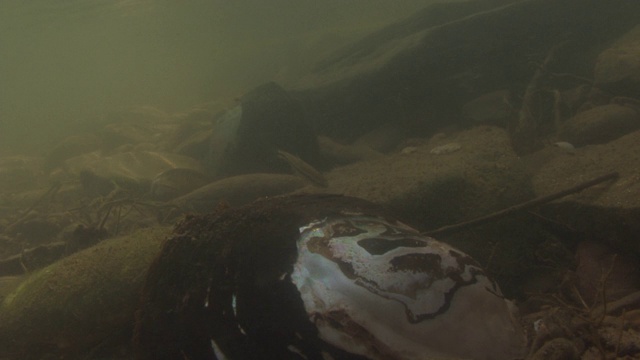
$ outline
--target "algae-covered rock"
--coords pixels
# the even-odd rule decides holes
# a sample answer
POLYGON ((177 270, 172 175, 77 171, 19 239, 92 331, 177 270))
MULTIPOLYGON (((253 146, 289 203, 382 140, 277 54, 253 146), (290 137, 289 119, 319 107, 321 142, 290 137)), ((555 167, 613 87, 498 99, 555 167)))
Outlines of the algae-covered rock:
MULTIPOLYGON (((322 192, 354 196, 387 206, 412 226, 425 231, 483 216, 533 198, 529 174, 518 157, 511 148, 507 133, 504 129, 488 126, 478 126, 454 134, 435 137, 425 144, 415 147, 413 152, 389 154, 384 157, 336 168, 325 174, 329 184, 328 188, 306 187, 298 192, 322 192), (439 155, 431 152, 438 147, 442 151, 439 155), (456 151, 446 152, 447 147, 450 151, 459 147, 456 151)), ((437 235, 438 240, 447 242, 464 251, 483 264, 489 263, 504 291, 510 294, 516 293, 523 276, 531 275, 536 245, 545 235, 540 233, 536 225, 522 223, 514 218, 476 228, 469 232, 445 236, 437 235)))
POLYGON ((112 343, 122 342, 129 337, 135 310, 138 304, 139 292, 145 277, 146 269, 159 251, 165 235, 169 233, 169 229, 160 227, 140 230, 130 235, 107 240, 93 247, 77 253, 30 275, 21 285, 0 304, 0 358, 5 359, 40 359, 49 356, 76 358, 89 351, 95 352, 112 343))
POLYGON ((589 110, 583 111, 565 122, 559 134, 559 138, 568 142, 575 146, 581 146, 597 144, 603 144, 617 139, 636 130, 640 129, 640 113, 632 107, 615 104, 602 105, 589 110))
POLYGON ((578 229, 588 236, 587 239, 600 239, 614 248, 629 252, 636 256, 640 255, 640 243, 637 238, 640 231, 640 163, 640 131, 636 131, 605 144, 595 145, 579 148, 573 153, 554 157, 541 167, 531 179, 536 194, 548 194, 615 171, 619 174, 619 179, 601 184, 589 190, 544 205, 541 209, 542 215, 558 223, 573 229, 578 229))
POLYGON ((237 206, 244 205, 261 197, 281 195, 294 191, 301 188, 305 185, 305 180, 297 176, 292 175, 280 174, 257 173, 229 177, 211 183, 175 199, 170 203, 186 211, 207 212, 214 210, 222 201, 232 206, 237 206))
POLYGON ((640 25, 636 25, 633 29, 617 40, 612 46, 601 53, 598 57, 594 71, 595 81, 597 86, 615 94, 637 94, 638 85, 640 82, 640 25))
POLYGON ((427 230, 484 215, 528 199, 533 195, 527 174, 510 146, 507 134, 503 129, 487 126, 478 126, 447 137, 434 137, 429 143, 416 147, 412 153, 398 153, 333 169, 326 174, 329 184, 328 188, 305 187, 300 192, 317 192, 336 193, 358 197, 377 203, 390 206, 412 224, 421 224, 427 230))

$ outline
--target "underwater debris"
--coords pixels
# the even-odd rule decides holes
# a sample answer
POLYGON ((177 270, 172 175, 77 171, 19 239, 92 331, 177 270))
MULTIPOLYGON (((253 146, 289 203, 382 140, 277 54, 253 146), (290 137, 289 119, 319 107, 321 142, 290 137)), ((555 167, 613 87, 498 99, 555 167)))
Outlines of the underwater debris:
POLYGON ((134 339, 138 359, 256 359, 311 359, 424 359, 440 358, 511 359, 523 355, 525 340, 510 303, 503 298, 498 287, 468 255, 426 236, 399 222, 378 206, 357 198, 334 195, 301 195, 264 199, 236 209, 222 209, 207 216, 190 216, 179 225, 150 269, 145 284, 134 339))

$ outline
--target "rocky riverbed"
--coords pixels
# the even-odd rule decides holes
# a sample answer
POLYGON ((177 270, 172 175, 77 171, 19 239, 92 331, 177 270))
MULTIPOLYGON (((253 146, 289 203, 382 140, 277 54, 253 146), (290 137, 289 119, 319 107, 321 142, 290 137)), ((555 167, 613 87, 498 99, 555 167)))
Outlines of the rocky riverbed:
MULTIPOLYGON (((208 103, 174 114, 144 105, 110 114, 108 123, 94 131, 72 135, 40 156, 12 155, 0 159, 0 359, 132 357, 129 341, 144 273, 177 221, 191 213, 206 213, 247 204, 259 198, 300 193, 344 194, 383 205, 406 223, 423 232, 474 219, 611 174, 607 181, 504 217, 487 220, 478 225, 434 236, 470 254, 500 285, 506 297, 516 301, 529 341, 529 359, 572 359, 637 358, 640 354, 640 135, 640 25, 622 15, 617 30, 594 26, 595 34, 558 43, 548 34, 529 50, 545 49, 531 68, 524 64, 534 52, 503 55, 494 47, 482 54, 446 34, 464 34, 489 21, 513 25, 524 10, 544 12, 554 2, 535 0, 517 2, 486 2, 486 8, 434 7, 404 23, 397 24, 343 50, 296 84, 266 85, 236 101, 208 103), (417 68, 410 64, 463 54, 474 54, 476 62, 417 68), (449 21, 434 24, 428 14, 448 10, 449 21), (421 73, 419 78, 404 79, 402 73, 421 73), (371 50, 368 57, 353 59, 365 49, 371 50), (293 154, 293 158, 278 156, 278 150, 293 154), (405 91, 396 88, 406 79, 405 91)), ((591 1, 573 15, 575 21, 549 30, 564 33, 566 26, 580 27, 603 8, 591 1)), ((619 0, 618 6, 638 11, 636 4, 619 0)))

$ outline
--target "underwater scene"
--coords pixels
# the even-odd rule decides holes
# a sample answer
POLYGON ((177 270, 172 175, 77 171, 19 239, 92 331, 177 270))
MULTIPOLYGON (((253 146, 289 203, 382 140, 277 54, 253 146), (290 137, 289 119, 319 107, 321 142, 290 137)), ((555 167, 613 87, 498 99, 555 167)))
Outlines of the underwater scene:
POLYGON ((640 0, 454 0, 192 0, 35 0, 0 4, 0 360, 288 360, 449 360, 640 359, 640 0))

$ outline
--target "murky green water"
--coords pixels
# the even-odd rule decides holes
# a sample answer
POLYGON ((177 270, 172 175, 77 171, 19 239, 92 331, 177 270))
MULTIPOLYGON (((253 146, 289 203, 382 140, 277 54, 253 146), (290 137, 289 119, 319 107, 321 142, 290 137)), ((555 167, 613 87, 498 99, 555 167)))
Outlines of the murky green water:
POLYGON ((38 0, 28 2, 0 1, 0 42, 2 49, 0 60, 0 151, 16 153, 25 148, 41 152, 56 139, 97 122, 109 111, 133 105, 149 104, 170 112, 220 98, 238 96, 247 88, 269 79, 286 80, 298 74, 323 54, 376 28, 425 6, 429 1, 407 0, 398 5, 384 0, 324 1, 273 0, 269 1, 211 1, 121 0, 61 1, 38 0))

